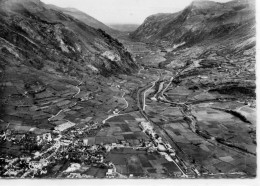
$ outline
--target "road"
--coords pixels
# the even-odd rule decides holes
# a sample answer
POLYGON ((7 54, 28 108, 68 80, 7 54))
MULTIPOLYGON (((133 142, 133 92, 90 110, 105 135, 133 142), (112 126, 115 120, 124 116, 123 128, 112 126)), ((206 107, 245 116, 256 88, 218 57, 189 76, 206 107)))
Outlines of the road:
MULTIPOLYGON (((147 91, 154 87, 155 83, 160 79, 161 76, 159 76, 159 78, 151 83, 152 83, 152 85, 148 85, 139 89, 138 88, 137 97, 137 105, 139 109, 140 112, 145 119, 149 122, 155 126, 157 126, 161 131, 163 133, 167 136, 172 140, 173 140, 171 136, 165 130, 165 129, 155 123, 149 118, 145 112, 145 101, 146 97, 145 95, 147 91)), ((181 165, 178 165, 180 164, 175 161, 177 160, 173 160, 173 161, 180 171, 182 172, 184 178, 185 177, 190 177, 184 172, 186 172, 182 167, 181 169, 181 165)), ((179 158, 176 154, 176 159, 180 162, 185 163, 179 158)), ((173 142, 175 143, 174 140, 173 142)), ((193 175, 192 177, 194 177, 193 175)))
POLYGON ((162 90, 161 95, 163 97, 164 97, 164 93, 168 88, 171 84, 174 78, 175 77, 171 77, 170 81, 169 82, 165 88, 165 89, 162 90))
POLYGON ((125 96, 125 90, 122 95, 122 98, 125 102, 125 107, 123 108, 124 110, 128 108, 129 105, 124 96, 125 96))
POLYGON ((141 68, 138 72, 139 75, 141 71, 145 69, 144 68, 142 65, 141 68))
POLYGON ((75 87, 79 90, 78 91, 73 97, 73 98, 79 94, 81 90, 79 87, 83 82, 82 81, 75 87))
POLYGON ((128 108, 129 105, 124 96, 125 96, 125 90, 122 95, 122 98, 125 102, 125 107, 120 111, 119 109, 118 111, 114 110, 112 115, 110 115, 105 119, 101 122, 104 124, 105 124, 108 119, 121 115, 125 115, 123 114, 119 114, 120 112, 128 108))
POLYGON ((159 81, 161 76, 159 76, 158 79, 152 82, 152 86, 146 90, 145 89, 143 100, 143 111, 145 111, 146 103, 145 105, 146 96, 146 92, 150 91, 155 85, 157 81, 158 82, 159 81))
POLYGON ((48 117, 48 121, 50 121, 54 118, 58 116, 63 110, 62 108, 56 115, 52 115, 49 119, 48 117))
MULTIPOLYGON (((76 94, 71 98, 73 98, 79 94, 81 90, 79 87, 83 82, 84 81, 80 81, 78 85, 76 86, 75 86, 78 90, 76 94)), ((50 121, 54 118, 58 116, 64 109, 61 109, 56 115, 52 115, 49 119, 48 117, 48 121, 50 121)), ((76 104, 77 104, 77 103, 76 102, 76 104)))

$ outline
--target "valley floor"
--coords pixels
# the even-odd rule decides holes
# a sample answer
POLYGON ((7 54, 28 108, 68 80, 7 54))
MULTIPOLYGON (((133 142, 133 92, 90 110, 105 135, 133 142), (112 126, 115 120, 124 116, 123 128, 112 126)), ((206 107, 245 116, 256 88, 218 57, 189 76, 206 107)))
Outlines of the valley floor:
POLYGON ((143 66, 136 74, 99 79, 84 79, 78 80, 70 78, 70 86, 59 94, 53 95, 45 91, 37 94, 37 103, 29 107, 20 105, 16 110, 12 110, 1 121, 2 132, 1 137, 1 165, 0 177, 75 178, 164 178, 193 178, 197 177, 212 178, 247 178, 256 176, 256 122, 254 86, 255 77, 253 69, 248 62, 250 57, 239 60, 227 58, 226 54, 220 54, 217 48, 210 50, 206 53, 203 46, 189 49, 173 50, 164 46, 160 46, 130 41, 121 37, 122 42, 136 57, 137 62, 143 66), (31 124, 14 113, 21 113, 20 109, 34 113, 34 119, 39 121, 41 125, 31 124), (210 56, 211 58, 207 64, 202 61, 210 56), (222 60, 227 62, 217 63, 222 60), (238 63, 229 62, 233 60, 238 63))

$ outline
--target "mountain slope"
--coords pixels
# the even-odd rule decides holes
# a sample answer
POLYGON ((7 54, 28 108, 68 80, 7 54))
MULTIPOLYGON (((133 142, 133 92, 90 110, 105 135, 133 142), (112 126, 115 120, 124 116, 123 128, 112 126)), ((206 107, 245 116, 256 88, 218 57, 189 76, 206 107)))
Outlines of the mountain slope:
POLYGON ((69 15, 81 21, 87 25, 91 26, 92 27, 97 29, 101 29, 105 31, 110 34, 117 34, 115 33, 119 32, 113 29, 101 22, 85 13, 81 11, 74 8, 64 8, 58 7, 54 5, 47 5, 50 9, 54 9, 55 10, 60 11, 65 14, 69 15))
POLYGON ((187 68, 180 77, 173 83, 178 83, 182 82, 183 86, 188 87, 192 90, 201 89, 212 90, 222 93, 233 95, 241 94, 247 98, 244 99, 255 99, 255 68, 256 60, 255 56, 256 52, 256 33, 255 8, 254 1, 242 0, 236 0, 225 3, 218 3, 210 1, 195 1, 182 11, 172 14, 159 14, 148 17, 140 27, 136 31, 131 34, 132 38, 139 40, 148 44, 150 48, 159 48, 154 55, 147 58, 136 58, 145 66, 151 66, 169 70, 176 72, 180 71, 184 68, 187 68))
POLYGON ((52 60, 56 64, 61 60, 67 61, 67 69, 71 62, 80 65, 79 70, 87 69, 87 65, 91 65, 98 69, 101 73, 126 72, 130 72, 137 67, 136 66, 131 57, 120 43, 101 30, 96 30, 75 19, 72 17, 57 11, 47 9, 41 1, 35 1, 25 0, 21 1, 9 0, 2 0, 1 3, 1 38, 4 43, 13 45, 15 50, 17 46, 22 51, 16 51, 20 53, 26 54, 30 57, 34 58, 36 55, 42 57, 42 60, 52 60), (105 52, 110 52, 119 57, 120 59, 113 61, 103 54, 105 52))
MULTIPOLYGON (((254 15, 255 11, 253 1, 239 0, 226 3, 218 3, 210 1, 195 1, 192 3, 182 11, 172 14, 160 14, 149 16, 144 22, 136 31, 131 34, 133 38, 148 42, 164 42, 170 45, 179 44, 184 42, 191 45, 197 42, 208 39, 219 38, 233 32, 238 32, 243 26, 248 27, 248 32, 252 32, 252 27, 254 27, 255 21, 254 15)), ((249 33, 243 33, 246 35, 249 33)))
MULTIPOLYGON (((74 107, 76 99, 72 97, 79 91, 78 86, 84 83, 89 92, 96 87, 107 86, 104 82, 105 78, 109 76, 134 72, 138 67, 130 55, 119 41, 114 39, 102 30, 97 30, 68 15, 62 13, 45 7, 43 3, 37 0, 0 0, 0 98, 0 129, 6 129, 7 126, 12 129, 18 129, 20 125, 16 123, 23 123, 27 126, 34 126, 43 130, 55 127, 47 120, 52 114, 54 115, 61 109, 74 107)), ((101 107, 99 107, 99 113, 101 113, 101 107)))

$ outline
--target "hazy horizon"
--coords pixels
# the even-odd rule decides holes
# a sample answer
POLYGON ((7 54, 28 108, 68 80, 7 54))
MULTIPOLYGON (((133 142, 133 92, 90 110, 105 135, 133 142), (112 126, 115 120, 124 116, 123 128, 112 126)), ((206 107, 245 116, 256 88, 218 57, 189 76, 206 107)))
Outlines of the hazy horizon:
MULTIPOLYGON (((40 0, 47 4, 52 4, 60 7, 67 8, 75 8, 83 12, 108 25, 115 24, 140 24, 149 16, 153 14, 160 13, 173 13, 179 11, 183 9, 190 4, 193 0, 134 0, 40 0)), ((231 0, 213 0, 216 2, 227 2, 231 0)))

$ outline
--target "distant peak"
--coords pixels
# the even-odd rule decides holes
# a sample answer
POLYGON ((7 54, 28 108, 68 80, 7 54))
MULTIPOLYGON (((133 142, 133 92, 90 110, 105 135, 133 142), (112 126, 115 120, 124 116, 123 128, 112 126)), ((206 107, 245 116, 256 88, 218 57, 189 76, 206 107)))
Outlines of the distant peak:
POLYGON ((191 3, 193 4, 197 3, 201 3, 208 2, 208 0, 195 0, 191 3))
POLYGON ((65 7, 67 8, 63 8, 69 11, 80 11, 78 9, 70 7, 65 7))
POLYGON ((37 4, 41 2, 40 0, 5 0, 8 1, 15 3, 26 3, 30 2, 37 3, 37 4))
POLYGON ((192 2, 191 5, 198 6, 203 6, 217 4, 216 2, 207 0, 196 0, 192 2))
POLYGON ((39 0, 0 0, 0 7, 7 10, 13 9, 12 10, 20 9, 24 7, 28 8, 35 9, 35 7, 42 7, 44 4, 39 0))
POLYGON ((211 8, 215 6, 220 5, 220 3, 212 1, 206 0, 196 0, 192 2, 190 6, 190 7, 194 8, 205 9, 211 8))
POLYGON ((24 4, 31 3, 39 4, 43 3, 39 0, 0 0, 0 3, 9 4, 7 5, 18 4, 24 4))

